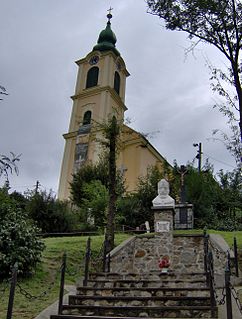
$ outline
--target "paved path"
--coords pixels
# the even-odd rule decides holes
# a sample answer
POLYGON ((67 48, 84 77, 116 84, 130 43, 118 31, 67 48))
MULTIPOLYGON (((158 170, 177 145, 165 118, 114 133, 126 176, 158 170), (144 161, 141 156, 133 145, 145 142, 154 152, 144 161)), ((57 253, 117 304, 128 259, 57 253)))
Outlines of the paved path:
MULTIPOLYGON (((232 308, 233 319, 242 319, 242 315, 238 307, 234 298, 232 296, 232 300, 233 310, 232 308)), ((226 304, 218 306, 218 318, 221 319, 227 319, 227 315, 226 304)), ((223 297, 222 296, 222 290, 220 290, 219 293, 219 298, 223 297)), ((235 289, 237 290, 242 289, 242 287, 236 287, 235 289)))
MULTIPOLYGON (((57 314, 58 306, 58 301, 57 301, 51 305, 44 310, 36 317, 33 319, 50 319, 50 315, 57 314)), ((64 303, 67 303, 68 301, 68 295, 71 294, 75 294, 76 292, 76 287, 74 286, 69 285, 65 285, 65 290, 69 291, 68 292, 64 297, 64 303)))

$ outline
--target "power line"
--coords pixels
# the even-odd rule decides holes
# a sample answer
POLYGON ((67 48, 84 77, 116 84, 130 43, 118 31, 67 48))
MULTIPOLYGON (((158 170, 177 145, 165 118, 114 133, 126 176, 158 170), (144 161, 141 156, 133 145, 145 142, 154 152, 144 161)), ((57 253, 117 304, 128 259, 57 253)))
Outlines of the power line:
POLYGON ((202 153, 207 156, 209 157, 207 158, 213 159, 213 160, 221 163, 222 164, 232 167, 232 168, 236 169, 236 167, 232 165, 217 159, 209 155, 210 154, 202 153))

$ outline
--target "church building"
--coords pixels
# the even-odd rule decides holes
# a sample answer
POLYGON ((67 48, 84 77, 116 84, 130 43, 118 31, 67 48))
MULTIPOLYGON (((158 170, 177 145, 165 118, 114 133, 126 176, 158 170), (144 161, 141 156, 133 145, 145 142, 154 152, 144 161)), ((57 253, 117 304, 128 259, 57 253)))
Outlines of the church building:
POLYGON ((70 198, 70 184, 73 174, 77 172, 79 168, 87 162, 97 162, 102 151, 102 145, 97 141, 102 135, 100 131, 94 132, 95 123, 103 123, 114 116, 122 126, 120 139, 122 144, 121 150, 119 152, 117 162, 117 167, 124 175, 127 191, 131 191, 135 190, 138 178, 147 174, 148 167, 156 165, 161 171, 167 162, 162 156, 143 135, 124 124, 124 113, 127 109, 125 102, 125 96, 126 78, 130 75, 126 67, 125 63, 116 47, 116 37, 111 28, 111 21, 112 16, 110 12, 107 16, 108 20, 106 28, 101 31, 96 44, 91 52, 85 57, 77 61, 78 71, 75 93, 72 97, 73 105, 68 134, 64 134, 65 143, 65 147, 59 183, 58 198, 62 200, 70 198))

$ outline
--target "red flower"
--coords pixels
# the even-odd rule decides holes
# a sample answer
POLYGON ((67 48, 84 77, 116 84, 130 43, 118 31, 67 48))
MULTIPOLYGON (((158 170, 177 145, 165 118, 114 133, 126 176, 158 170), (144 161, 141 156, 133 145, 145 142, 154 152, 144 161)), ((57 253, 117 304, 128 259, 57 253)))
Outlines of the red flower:
POLYGON ((161 257, 163 258, 159 260, 159 267, 160 269, 164 268, 168 268, 170 265, 169 257, 167 256, 163 256, 165 257, 161 257))

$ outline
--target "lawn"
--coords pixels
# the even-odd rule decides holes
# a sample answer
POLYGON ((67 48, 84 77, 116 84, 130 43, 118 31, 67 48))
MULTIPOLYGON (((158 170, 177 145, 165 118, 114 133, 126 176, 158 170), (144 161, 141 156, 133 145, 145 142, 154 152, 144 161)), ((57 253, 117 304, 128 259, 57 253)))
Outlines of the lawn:
MULTIPOLYGON (((46 244, 46 248, 43 254, 41 263, 34 274, 28 278, 17 280, 20 287, 25 290, 33 296, 38 296, 46 291, 48 293, 41 298, 29 299, 24 296, 24 292, 20 293, 19 287, 17 287, 15 297, 14 304, 13 319, 32 319, 49 305, 58 299, 59 287, 60 269, 63 253, 67 253, 67 272, 65 284, 74 284, 77 279, 83 274, 83 265, 87 237, 62 237, 60 238, 47 238, 43 240, 46 244)), ((9 292, 8 285, 2 283, 0 286, 0 319, 5 319, 6 317, 8 297, 9 292)), ((92 253, 93 259, 97 262, 103 240, 103 236, 92 236, 91 241, 92 253)), ((230 246, 232 246, 234 234, 236 235, 239 248, 242 249, 242 231, 233 233, 214 231, 208 231, 211 232, 220 234, 223 236, 230 246)), ((125 234, 117 234, 116 237, 115 244, 117 245, 129 237, 131 235, 125 234)), ((193 230, 188 233, 202 233, 202 230, 193 230)), ((186 233, 189 231, 176 231, 176 233, 186 233)))
MULTIPOLYGON (((229 232, 213 230, 207 230, 208 233, 220 234, 223 237, 230 247, 234 246, 233 245, 234 239, 235 236, 237 240, 238 249, 242 249, 242 231, 229 232)), ((203 230, 196 229, 194 230, 176 230, 175 233, 192 233, 199 233, 197 234, 203 233, 203 230)))
MULTIPOLYGON (((20 287, 25 290, 33 296, 37 296, 42 295, 44 291, 48 292, 41 298, 37 298, 29 299, 24 296, 24 290, 21 294, 18 286, 16 289, 14 304, 13 319, 33 319, 45 308, 58 299, 59 289, 60 267, 61 266, 63 253, 67 253, 67 272, 65 283, 68 284, 74 284, 77 279, 83 274, 84 258, 87 237, 60 237, 58 238, 47 238, 43 240, 47 246, 42 257, 42 263, 37 268, 35 274, 28 278, 17 280, 20 287)), ((6 319, 7 307, 9 290, 5 283, 0 284, 0 319, 6 319)), ((102 236, 92 236, 91 240, 92 256, 96 259, 100 251, 104 237, 102 236)), ((118 245, 130 236, 126 234, 121 234, 116 236, 115 244, 118 245)))

